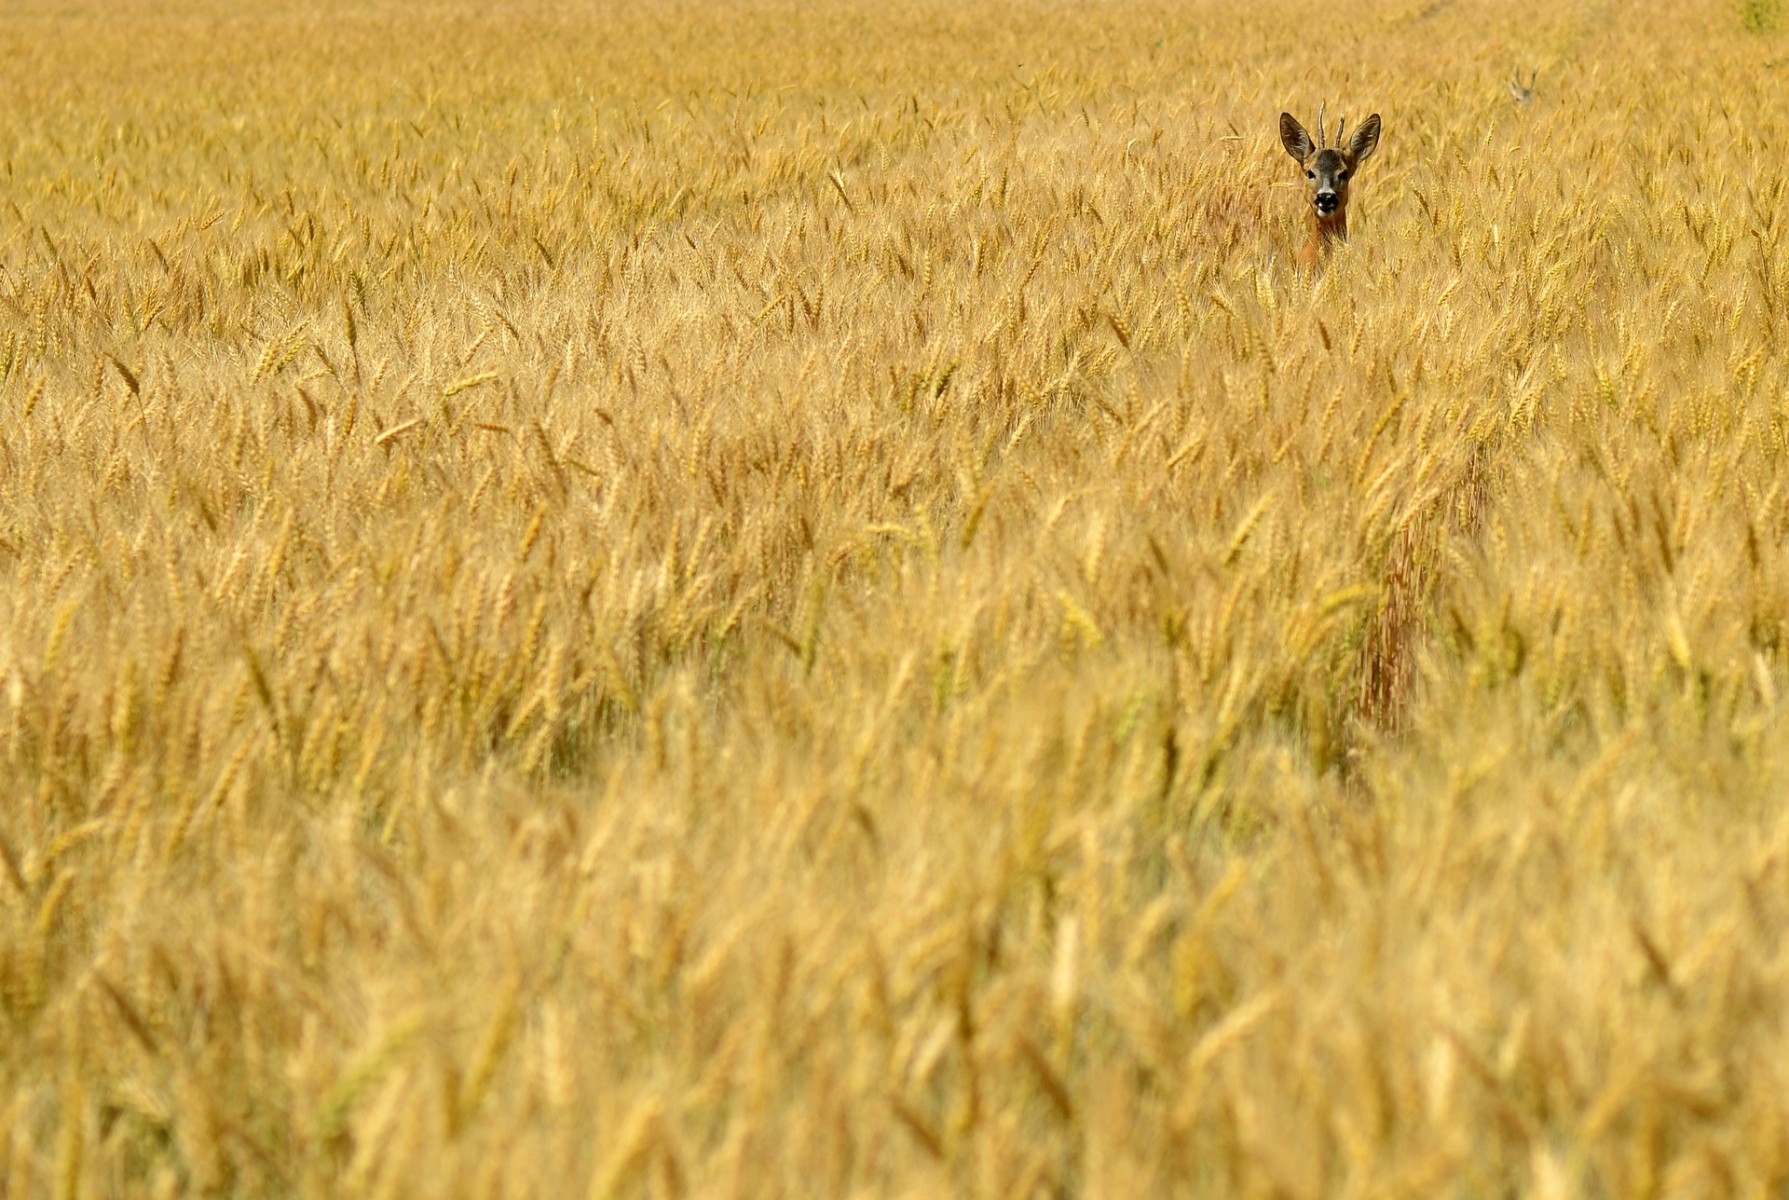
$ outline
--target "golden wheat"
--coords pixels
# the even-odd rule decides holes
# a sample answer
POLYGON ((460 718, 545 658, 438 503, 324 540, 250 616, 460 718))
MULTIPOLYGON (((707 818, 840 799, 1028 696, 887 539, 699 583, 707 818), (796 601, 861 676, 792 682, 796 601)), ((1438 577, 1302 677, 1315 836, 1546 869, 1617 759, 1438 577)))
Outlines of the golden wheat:
POLYGON ((0 1195, 1674 1196, 1781 1193, 1789 1183, 1789 819, 1789 535, 1783 49, 1772 6, 1447 1, 1356 5, 986 2, 551 4, 24 4, 0 24, 9 118, 0 204, 0 1195), (1321 103, 1385 117, 1381 150, 1357 184, 1350 241, 1315 278, 1293 265, 1304 199, 1273 122, 1321 103), (1511 100, 1511 64, 1541 68, 1532 104, 1511 100))

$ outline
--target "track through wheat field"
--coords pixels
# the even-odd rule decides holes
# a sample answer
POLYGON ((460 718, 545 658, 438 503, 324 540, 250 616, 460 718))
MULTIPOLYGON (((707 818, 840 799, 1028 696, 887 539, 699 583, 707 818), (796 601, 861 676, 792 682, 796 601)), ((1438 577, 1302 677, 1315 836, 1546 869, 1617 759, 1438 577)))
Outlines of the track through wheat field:
POLYGON ((1444 0, 1360 4, 691 0, 662 5, 10 2, 0 29, 0 1196, 1599 1197, 1781 1195, 1789 1184, 1789 252, 1789 49, 1770 4, 1444 0), (1295 268, 1307 192, 1275 133, 1282 108, 1312 122, 1320 102, 1385 128, 1353 191, 1351 240, 1316 278, 1295 268), (1514 69, 1540 68, 1534 103, 1511 99, 1514 69))

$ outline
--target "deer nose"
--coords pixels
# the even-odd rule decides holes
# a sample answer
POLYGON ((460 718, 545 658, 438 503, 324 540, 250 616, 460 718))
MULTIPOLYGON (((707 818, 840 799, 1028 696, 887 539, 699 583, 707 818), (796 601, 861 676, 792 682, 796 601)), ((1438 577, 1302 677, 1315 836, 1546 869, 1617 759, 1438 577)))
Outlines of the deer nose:
POLYGON ((1315 194, 1315 205, 1317 212, 1321 215, 1328 215, 1334 212, 1338 205, 1338 195, 1333 191, 1321 191, 1315 194))

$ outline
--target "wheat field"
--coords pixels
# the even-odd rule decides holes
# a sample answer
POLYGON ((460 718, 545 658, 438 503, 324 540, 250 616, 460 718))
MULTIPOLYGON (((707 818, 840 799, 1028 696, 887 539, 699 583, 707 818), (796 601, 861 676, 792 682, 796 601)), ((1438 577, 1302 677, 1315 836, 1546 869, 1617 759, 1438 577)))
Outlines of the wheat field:
POLYGON ((1283 0, 771 0, 614 4, 9 2, 0 29, 0 1197, 1769 1197, 1789 1190, 1789 364, 1785 352, 1789 44, 1771 2, 1408 0, 1315 7, 1283 0), (1351 242, 1316 276, 1296 268, 1307 193, 1274 128, 1323 104, 1386 129, 1354 189, 1351 242), (1540 70, 1532 105, 1506 87, 1515 68, 1540 70))

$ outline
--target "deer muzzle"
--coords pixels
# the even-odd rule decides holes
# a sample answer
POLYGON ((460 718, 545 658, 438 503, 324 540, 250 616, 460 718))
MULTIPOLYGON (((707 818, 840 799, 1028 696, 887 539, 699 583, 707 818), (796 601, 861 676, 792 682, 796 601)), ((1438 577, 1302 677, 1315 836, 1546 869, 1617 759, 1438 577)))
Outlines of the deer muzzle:
POLYGON ((1334 190, 1323 190, 1316 193, 1314 199, 1315 210, 1319 216, 1328 216, 1333 214, 1339 206, 1339 196, 1334 190))

